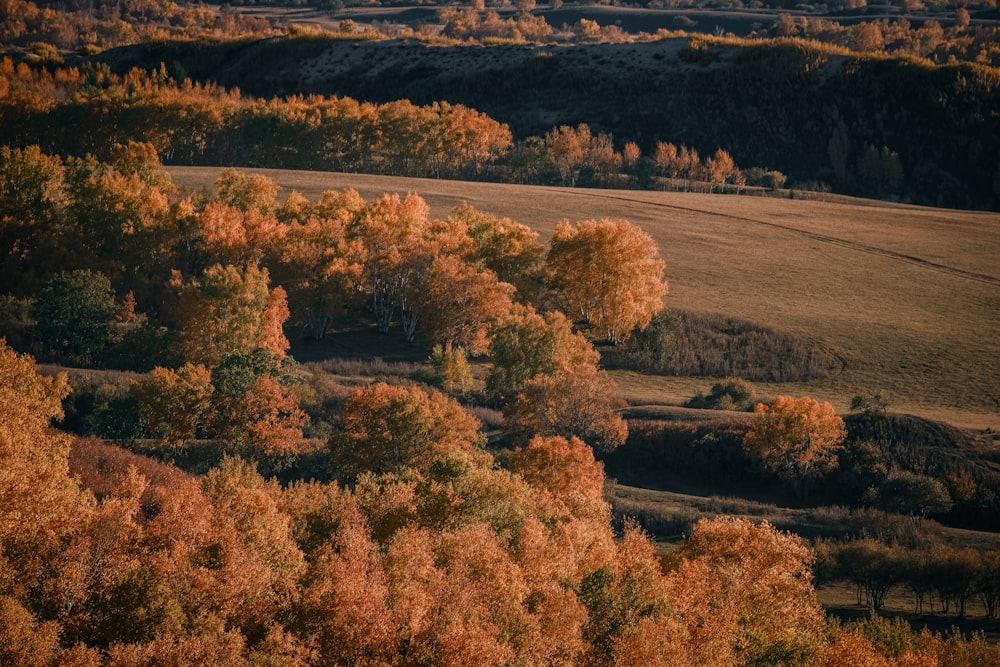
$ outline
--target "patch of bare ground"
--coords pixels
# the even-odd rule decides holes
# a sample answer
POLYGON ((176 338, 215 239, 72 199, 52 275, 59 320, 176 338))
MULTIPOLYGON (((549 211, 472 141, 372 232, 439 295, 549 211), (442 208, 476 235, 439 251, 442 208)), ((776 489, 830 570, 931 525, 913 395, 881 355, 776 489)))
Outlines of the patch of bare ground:
MULTIPOLYGON (((845 363, 841 374, 812 382, 757 385, 761 394, 812 395, 846 412, 852 396, 881 389, 891 393, 891 409, 968 427, 1000 429, 1000 338, 995 331, 1000 318, 1000 214, 917 207, 841 197, 826 201, 686 193, 556 188, 332 173, 259 170, 284 188, 283 195, 295 189, 314 201, 327 189, 354 188, 368 200, 389 193, 417 192, 430 204, 432 216, 445 217, 461 201, 534 227, 546 240, 560 219, 626 218, 643 227, 659 243, 670 283, 669 305, 683 309, 717 312, 793 332, 837 355, 845 363)), ((620 371, 614 373, 628 402, 638 405, 679 403, 713 384, 711 379, 659 377, 620 371)), ((185 189, 209 192, 219 169, 170 167, 174 180, 185 189)))

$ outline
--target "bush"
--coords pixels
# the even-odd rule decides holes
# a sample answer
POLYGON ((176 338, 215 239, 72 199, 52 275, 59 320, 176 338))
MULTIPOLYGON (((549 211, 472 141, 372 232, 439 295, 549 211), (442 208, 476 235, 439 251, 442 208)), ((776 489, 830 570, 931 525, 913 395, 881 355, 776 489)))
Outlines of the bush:
POLYGON ((953 507, 953 501, 945 485, 940 481, 928 476, 910 472, 902 472, 891 475, 877 488, 872 488, 866 498, 871 504, 886 510, 921 518, 925 518, 930 515, 947 513, 953 507))
POLYGON ((669 310, 653 318, 649 326, 634 333, 618 352, 607 352, 605 362, 612 362, 629 369, 668 375, 693 376, 738 377, 752 381, 771 382, 805 381, 824 378, 840 370, 842 365, 837 357, 819 348, 801 336, 724 315, 675 310, 669 310))
POLYGON ((753 411, 756 395, 754 387, 750 382, 737 378, 727 378, 721 382, 714 384, 707 396, 700 393, 685 403, 686 407, 701 409, 736 411, 753 411))

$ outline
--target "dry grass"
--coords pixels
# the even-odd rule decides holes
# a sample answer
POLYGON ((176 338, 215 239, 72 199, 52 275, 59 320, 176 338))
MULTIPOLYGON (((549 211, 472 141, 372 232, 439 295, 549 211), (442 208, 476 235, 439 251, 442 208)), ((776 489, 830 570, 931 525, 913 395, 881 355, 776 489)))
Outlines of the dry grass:
MULTIPOLYGON (((718 312, 799 334, 841 357, 846 368, 837 376, 807 383, 758 384, 761 394, 810 394, 846 411, 852 395, 884 388, 893 396, 891 409, 971 427, 1000 429, 1000 338, 995 331, 1000 318, 1000 215, 927 208, 839 197, 834 202, 678 193, 572 189, 326 173, 260 170, 289 191, 295 188, 314 201, 327 189, 356 188, 367 200, 388 192, 417 192, 429 203, 433 216, 444 217, 461 201, 531 226, 547 237, 560 219, 626 218, 640 225, 659 242, 672 288, 667 303, 676 308, 718 312)), ((621 371, 615 375, 630 404, 679 403, 711 385, 712 381, 654 377, 621 371)), ((169 169, 180 186, 208 192, 218 169, 177 167, 169 169)))

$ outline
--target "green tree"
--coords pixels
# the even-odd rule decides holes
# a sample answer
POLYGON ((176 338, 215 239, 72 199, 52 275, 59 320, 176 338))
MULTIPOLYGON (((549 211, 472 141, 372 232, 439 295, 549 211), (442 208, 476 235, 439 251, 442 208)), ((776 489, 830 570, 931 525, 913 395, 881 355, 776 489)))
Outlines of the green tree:
POLYGON ((110 282, 105 275, 87 270, 76 270, 57 274, 49 279, 36 298, 32 312, 35 322, 35 335, 45 349, 57 359, 71 363, 86 365, 98 361, 110 342, 111 326, 119 309, 110 282))
POLYGON ((944 483, 929 476, 911 472, 899 472, 891 475, 880 484, 872 500, 876 505, 886 510, 908 515, 918 518, 925 518, 932 514, 942 514, 949 511, 954 503, 944 483))

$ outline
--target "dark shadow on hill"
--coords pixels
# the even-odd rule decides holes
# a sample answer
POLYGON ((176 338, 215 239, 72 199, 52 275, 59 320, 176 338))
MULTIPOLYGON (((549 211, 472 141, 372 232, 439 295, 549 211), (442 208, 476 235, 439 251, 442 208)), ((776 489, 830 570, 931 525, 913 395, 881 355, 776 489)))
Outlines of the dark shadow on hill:
POLYGON ((406 340, 401 330, 395 329, 385 334, 381 333, 373 326, 359 326, 359 327, 328 333, 320 340, 310 337, 297 337, 290 340, 291 346, 290 354, 301 363, 334 359, 368 360, 375 359, 396 363, 421 363, 427 360, 431 352, 432 346, 429 342, 418 338, 412 342, 406 340))

